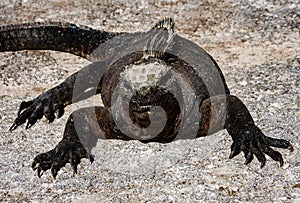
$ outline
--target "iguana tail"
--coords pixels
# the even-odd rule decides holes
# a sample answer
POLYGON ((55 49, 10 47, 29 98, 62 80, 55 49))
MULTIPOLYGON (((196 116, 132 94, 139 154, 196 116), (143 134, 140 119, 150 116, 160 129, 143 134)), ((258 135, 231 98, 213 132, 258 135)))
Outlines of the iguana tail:
POLYGON ((50 22, 45 23, 28 23, 24 24, 12 25, 0 26, 0 52, 7 51, 30 50, 52 50, 66 52, 86 58, 102 43, 109 39, 122 33, 113 33, 97 30, 84 26, 78 26, 74 24, 66 23, 50 22))

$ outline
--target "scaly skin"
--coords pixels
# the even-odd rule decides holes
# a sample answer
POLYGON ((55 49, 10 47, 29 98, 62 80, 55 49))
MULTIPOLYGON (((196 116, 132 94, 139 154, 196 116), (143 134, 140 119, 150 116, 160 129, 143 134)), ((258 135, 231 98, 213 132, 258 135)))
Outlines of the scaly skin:
MULTIPOLYGON (((117 139, 126 140, 137 139, 144 143, 151 142, 167 143, 177 139, 191 139, 212 134, 223 129, 227 130, 233 141, 229 158, 233 158, 241 152, 245 154, 245 164, 249 164, 255 156, 261 163, 262 168, 266 163, 265 153, 282 166, 283 162, 282 155, 270 147, 293 149, 292 145, 286 140, 272 138, 265 136, 255 124, 245 105, 236 97, 231 95, 221 71, 214 59, 202 49, 193 43, 175 34, 173 30, 174 23, 169 17, 157 23, 150 31, 142 33, 109 33, 67 23, 40 23, 5 26, 0 27, 0 51, 14 51, 28 49, 47 49, 68 52, 88 59, 95 60, 95 62, 72 75, 59 85, 47 91, 31 101, 21 103, 18 114, 10 130, 13 130, 27 121, 26 129, 33 125, 44 116, 51 123, 55 118, 55 111, 58 118, 63 115, 65 106, 87 98, 95 94, 101 94, 104 107, 91 107, 79 109, 71 114, 66 125, 62 141, 51 151, 38 155, 34 160, 32 166, 37 172, 39 177, 50 168, 54 179, 65 164, 70 163, 75 173, 82 158, 88 158, 92 163, 94 159, 90 150, 96 145, 97 139, 117 139), (138 70, 144 70, 145 76, 151 78, 144 67, 155 67, 150 64, 160 64, 170 69, 149 80, 150 86, 137 87, 130 78, 124 78, 128 69, 139 66, 138 70), (158 126, 166 117, 166 123, 160 132, 151 137, 151 126, 158 126), (121 100, 118 111, 114 111, 114 102, 121 100), (154 107, 162 107, 163 111, 152 111, 154 107), (133 96, 125 103, 127 93, 133 96), (132 123, 126 121, 127 111, 132 123), (180 106, 191 100, 189 106, 180 106), (121 90, 117 90, 121 83, 121 90), (175 80, 180 76, 181 80, 175 80)), ((139 76, 139 72, 134 73, 139 76)))
POLYGON ((0 51, 7 51, 30 50, 52 50, 66 52, 86 58, 102 43, 122 33, 114 33, 96 30, 85 26, 78 26, 74 24, 69 23, 53 22, 47 22, 45 23, 29 23, 25 24, 15 25, 0 26, 0 51))

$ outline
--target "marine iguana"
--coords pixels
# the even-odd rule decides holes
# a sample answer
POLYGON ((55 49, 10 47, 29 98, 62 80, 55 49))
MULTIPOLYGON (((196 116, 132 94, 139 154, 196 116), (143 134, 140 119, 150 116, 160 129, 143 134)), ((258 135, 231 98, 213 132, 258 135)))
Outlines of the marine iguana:
POLYGON ((213 58, 199 46, 188 40, 181 37, 174 32, 174 21, 170 18, 165 18, 157 23, 154 27, 146 32, 126 33, 119 33, 107 32, 67 23, 31 23, 16 25, 0 26, 0 51, 37 50, 53 50, 71 53, 92 60, 92 64, 73 74, 60 84, 30 101, 23 101, 20 105, 17 117, 10 129, 12 131, 27 121, 26 129, 33 125, 44 116, 50 123, 63 115, 66 106, 100 93, 104 106, 87 107, 76 110, 68 118, 62 139, 54 149, 36 156, 31 167, 36 170, 39 178, 44 172, 50 169, 55 179, 59 170, 70 162, 74 172, 77 173, 77 167, 83 157, 93 162, 94 158, 90 150, 95 146, 98 139, 115 139, 128 140, 137 139, 144 143, 151 142, 167 143, 179 139, 191 139, 212 134, 225 128, 234 141, 231 147, 230 159, 243 152, 246 160, 244 164, 248 164, 256 157, 263 167, 266 161, 265 153, 283 166, 282 155, 270 147, 293 149, 289 141, 265 136, 255 124, 253 119, 245 105, 235 96, 231 95, 219 66, 213 58))

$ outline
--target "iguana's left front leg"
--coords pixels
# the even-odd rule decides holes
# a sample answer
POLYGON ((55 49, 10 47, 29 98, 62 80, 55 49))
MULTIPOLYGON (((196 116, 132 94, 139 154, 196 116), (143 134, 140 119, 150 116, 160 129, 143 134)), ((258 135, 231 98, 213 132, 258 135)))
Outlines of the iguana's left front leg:
POLYGON ((198 135, 198 137, 213 133, 222 129, 226 129, 234 142, 231 146, 231 153, 229 158, 232 158, 236 156, 241 152, 243 152, 246 160, 244 164, 249 164, 253 160, 255 156, 261 164, 261 168, 265 165, 266 159, 265 154, 269 156, 274 160, 279 162, 281 167, 284 164, 283 159, 280 153, 271 147, 288 149, 292 152, 293 148, 289 141, 282 139, 271 138, 263 134, 261 130, 256 126, 252 117, 248 110, 241 100, 234 96, 230 95, 219 95, 206 99, 201 105, 200 110, 202 114, 198 135))

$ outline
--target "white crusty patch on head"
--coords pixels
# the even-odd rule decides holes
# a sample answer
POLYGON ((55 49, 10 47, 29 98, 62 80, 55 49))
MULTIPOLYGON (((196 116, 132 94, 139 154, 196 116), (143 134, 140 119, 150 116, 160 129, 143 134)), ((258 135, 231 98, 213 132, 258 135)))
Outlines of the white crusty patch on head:
POLYGON ((147 64, 143 64, 126 66, 125 69, 121 75, 124 80, 128 82, 133 89, 138 90, 142 87, 156 86, 159 79, 168 72, 171 68, 171 66, 169 66, 164 63, 158 61, 151 63, 147 64))

